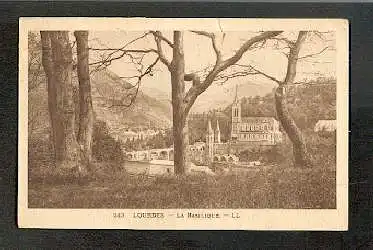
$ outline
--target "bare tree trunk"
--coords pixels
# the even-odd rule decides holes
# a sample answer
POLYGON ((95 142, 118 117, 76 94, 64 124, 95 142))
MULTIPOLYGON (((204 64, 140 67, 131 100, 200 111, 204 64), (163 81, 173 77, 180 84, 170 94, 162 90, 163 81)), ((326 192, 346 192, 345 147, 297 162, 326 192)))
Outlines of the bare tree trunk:
MULTIPOLYGON (((62 115, 63 119, 62 123, 63 125, 62 129, 64 137, 63 136, 62 145, 58 145, 57 152, 57 162, 61 162, 62 166, 71 167, 75 167, 77 162, 77 143, 75 133, 75 110, 73 98, 72 71, 72 49, 69 40, 68 31, 52 31, 50 34, 53 59, 53 69, 54 75, 53 80, 56 82, 57 90, 56 100, 59 114, 62 115)), ((55 129, 61 129, 60 127, 55 129)))
POLYGON ((62 111, 62 107, 58 106, 57 99, 57 91, 58 87, 54 71, 54 66, 52 49, 51 40, 51 31, 41 31, 42 57, 42 62, 43 66, 46 76, 47 80, 48 106, 50 118, 51 133, 52 149, 54 156, 55 163, 63 159, 63 155, 64 147, 63 148, 64 135, 62 111))
POLYGON ((173 119, 174 150, 174 159, 175 173, 178 175, 182 175, 186 172, 187 158, 187 153, 188 139, 186 121, 186 117, 187 115, 184 111, 183 99, 185 94, 185 84, 184 80, 185 68, 185 64, 183 48, 183 37, 181 31, 174 31, 174 36, 173 59, 171 63, 171 73, 172 95, 173 119))
POLYGON ((283 86, 279 86, 276 90, 275 96, 276 110, 277 114, 282 126, 289 137, 293 145, 293 150, 294 162, 295 166, 303 167, 303 166, 307 167, 311 167, 311 161, 301 130, 297 126, 294 120, 288 110, 285 89, 283 86))
POLYGON ((77 69, 79 84, 79 105, 80 109, 79 114, 79 124, 78 141, 80 148, 80 156, 81 164, 83 165, 81 171, 85 172, 89 169, 91 161, 92 153, 93 118, 93 112, 90 81, 89 66, 88 31, 75 31, 74 34, 76 38, 77 44, 77 58, 78 62, 77 69))
POLYGON ((276 109, 278 117, 282 126, 289 137, 293 145, 293 150, 294 160, 295 166, 302 167, 309 167, 312 165, 310 156, 307 150, 306 144, 300 129, 297 126, 294 120, 289 112, 287 106, 286 91, 286 85, 292 85, 296 76, 296 70, 299 53, 301 46, 305 39, 306 35, 306 31, 300 31, 297 40, 290 50, 288 58, 288 62, 287 73, 284 82, 280 84, 276 90, 275 97, 276 109))

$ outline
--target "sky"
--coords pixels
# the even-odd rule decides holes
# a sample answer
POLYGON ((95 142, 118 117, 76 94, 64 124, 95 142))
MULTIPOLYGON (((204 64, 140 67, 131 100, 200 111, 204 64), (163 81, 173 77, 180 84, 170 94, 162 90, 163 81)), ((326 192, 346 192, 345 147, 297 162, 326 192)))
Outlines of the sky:
MULTIPOLYGON (((324 40, 315 35, 308 37, 300 52, 300 56, 317 53, 328 47, 324 52, 316 56, 300 60, 298 63, 296 81, 301 81, 305 79, 313 79, 319 76, 336 76, 336 68, 335 33, 332 32, 323 34, 324 40)), ((286 49, 280 50, 273 48, 273 42, 267 42, 265 48, 247 51, 238 63, 248 65, 249 64, 262 71, 281 80, 285 78, 287 63, 287 57, 281 52, 286 52, 286 49)), ((186 72, 197 72, 211 65, 215 62, 215 55, 209 38, 198 35, 188 31, 184 31, 184 52, 185 56, 186 72)), ((89 46, 92 48, 119 48, 134 39, 144 34, 145 31, 134 32, 118 31, 91 31, 89 37, 89 46)), ((164 96, 170 98, 171 94, 170 74, 167 68, 160 62, 155 66, 153 76, 143 78, 141 85, 141 90, 146 93, 154 94, 156 96, 164 96)), ((261 76, 248 76, 229 80, 224 85, 214 84, 207 89, 205 93, 198 98, 195 105, 199 102, 206 101, 201 99, 216 97, 220 95, 227 94, 233 96, 232 90, 234 85, 245 83, 262 84, 270 86, 275 86, 274 82, 261 76)), ((216 33, 218 43, 221 48, 223 55, 223 59, 231 57, 234 53, 245 41, 258 34, 258 32, 241 32, 225 32, 224 38, 222 33, 216 33)), ((135 67, 130 61, 128 57, 112 62, 109 69, 120 76, 132 76, 138 74, 135 67)), ((157 48, 152 36, 148 36, 131 44, 127 49, 144 49, 157 48)), ((285 32, 280 36, 295 41, 298 33, 296 30, 295 32, 285 32)), ((148 65, 154 61, 156 57, 154 54, 146 54, 143 60, 144 65, 148 65)), ((163 49, 167 58, 171 61, 172 52, 170 47, 163 42, 163 49)), ((90 52, 91 62, 97 60, 99 55, 104 52, 90 52)), ((170 40, 172 40, 172 32, 161 32, 170 40)))

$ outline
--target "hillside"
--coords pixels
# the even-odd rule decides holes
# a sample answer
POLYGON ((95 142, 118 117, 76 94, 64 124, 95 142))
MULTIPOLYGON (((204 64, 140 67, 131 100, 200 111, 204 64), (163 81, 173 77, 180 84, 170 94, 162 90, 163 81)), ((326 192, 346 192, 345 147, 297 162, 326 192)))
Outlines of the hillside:
POLYGON ((171 105, 167 105, 167 103, 159 101, 154 98, 148 96, 140 90, 138 92, 135 101, 130 107, 126 107, 121 104, 128 103, 130 99, 126 97, 130 94, 134 95, 136 91, 136 88, 131 88, 131 85, 121 79, 114 73, 108 70, 102 70, 91 75, 92 95, 93 103, 97 118, 98 119, 106 121, 113 130, 125 129, 133 127, 138 127, 149 126, 155 128, 166 128, 171 126, 171 105))
MULTIPOLYGON (((116 103, 129 93, 133 92, 135 89, 127 89, 129 84, 123 81, 113 73, 107 70, 104 70, 91 75, 91 83, 93 108, 96 115, 96 119, 101 120, 106 122, 109 128, 111 134, 116 135, 120 137, 121 131, 125 131, 129 128, 151 127, 155 129, 166 128, 171 127, 171 106, 164 102, 159 101, 146 95, 139 91, 136 99, 133 105, 129 108, 122 106, 113 106, 113 103, 116 103)), ((49 124, 44 121, 49 121, 48 115, 47 93, 44 73, 42 70, 38 85, 29 92, 29 128, 40 135, 47 132, 49 124)), ((73 81, 76 89, 78 85, 76 76, 74 76, 73 81)), ((76 102, 78 105, 77 96, 76 92, 76 102)))

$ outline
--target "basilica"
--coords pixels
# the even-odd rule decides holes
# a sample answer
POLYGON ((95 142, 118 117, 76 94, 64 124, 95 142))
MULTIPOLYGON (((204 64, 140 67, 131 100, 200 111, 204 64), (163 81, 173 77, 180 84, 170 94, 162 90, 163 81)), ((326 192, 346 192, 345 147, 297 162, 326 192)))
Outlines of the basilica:
POLYGON ((273 117, 241 117, 241 105, 240 101, 237 96, 237 87, 236 92, 235 98, 232 105, 231 136, 231 141, 246 142, 259 144, 274 145, 282 141, 282 134, 279 129, 279 122, 273 117))
POLYGON ((226 143, 221 142, 221 136, 218 119, 214 130, 212 127, 211 120, 209 120, 207 125, 206 144, 202 146, 205 156, 209 161, 224 157, 229 160, 238 161, 237 157, 235 153, 241 149, 250 148, 256 148, 272 146, 276 145, 282 141, 282 134, 279 128, 279 122, 273 117, 241 117, 241 103, 237 96, 237 87, 236 90, 236 94, 232 105, 231 130, 230 139, 226 143))

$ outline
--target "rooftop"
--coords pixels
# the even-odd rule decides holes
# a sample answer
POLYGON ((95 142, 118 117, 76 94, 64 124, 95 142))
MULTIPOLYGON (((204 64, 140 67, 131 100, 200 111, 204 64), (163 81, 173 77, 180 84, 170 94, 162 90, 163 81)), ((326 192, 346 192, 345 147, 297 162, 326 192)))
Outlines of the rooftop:
POLYGON ((244 122, 265 122, 273 121, 277 120, 273 117, 243 117, 240 119, 244 122))

